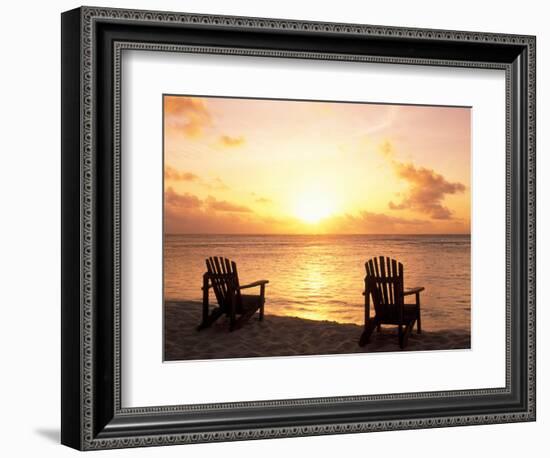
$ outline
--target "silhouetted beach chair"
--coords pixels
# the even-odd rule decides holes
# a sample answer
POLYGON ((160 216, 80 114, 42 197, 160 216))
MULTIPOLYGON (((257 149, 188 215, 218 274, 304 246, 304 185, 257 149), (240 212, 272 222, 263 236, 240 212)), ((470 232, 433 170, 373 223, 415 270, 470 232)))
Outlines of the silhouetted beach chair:
POLYGON ((211 257, 206 260, 207 271, 203 276, 203 314, 202 321, 198 328, 200 330, 208 327, 224 314, 229 318, 231 331, 238 328, 259 309, 259 321, 263 320, 265 299, 265 286, 269 280, 260 280, 244 285, 240 285, 238 276, 236 263, 225 258, 219 257, 211 257), (209 291, 212 287, 219 306, 209 312, 209 291), (241 294, 241 290, 260 286, 260 295, 249 295, 241 294))
POLYGON ((379 331, 382 324, 398 325, 398 340, 401 348, 405 347, 410 333, 415 322, 417 323, 417 332, 421 334, 420 293, 424 288, 420 287, 404 290, 404 282, 403 265, 395 260, 381 256, 370 259, 365 263, 366 271, 364 297, 365 295, 365 326, 358 345, 363 346, 368 343, 370 336, 376 327, 379 331), (414 295, 416 300, 414 304, 404 304, 404 296, 414 295), (370 319, 370 298, 372 298, 375 313, 374 317, 370 319))

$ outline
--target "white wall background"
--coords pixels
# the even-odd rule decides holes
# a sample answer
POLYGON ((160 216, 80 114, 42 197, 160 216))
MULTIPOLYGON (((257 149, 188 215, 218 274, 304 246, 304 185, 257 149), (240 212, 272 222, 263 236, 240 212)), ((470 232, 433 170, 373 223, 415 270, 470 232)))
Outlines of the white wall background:
MULTIPOLYGON (((59 445, 60 401, 60 204, 60 12, 80 5, 73 1, 42 2, 28 1, 18 3, 12 2, 2 5, 0 93, 0 119, 2 127, 0 138, 0 308, 0 429, 1 433, 0 452, 5 456, 73 456, 77 453, 59 445)), ((533 423, 288 439, 102 452, 110 456, 174 456, 184 454, 191 457, 230 456, 295 456, 303 453, 327 456, 364 453, 374 456, 389 455, 461 457, 491 451, 492 456, 507 457, 526 455, 541 456, 550 422, 549 367, 550 336, 543 333, 550 319, 544 287, 544 278, 550 275, 549 248, 550 218, 543 212, 548 206, 550 163, 547 153, 550 137, 544 128, 550 121, 550 95, 546 81, 550 81, 550 36, 544 2, 534 0, 512 1, 507 0, 446 2, 423 0, 408 1, 360 2, 351 0, 321 1, 274 0, 266 2, 239 0, 130 0, 98 1, 93 4, 104 6, 300 19, 527 34, 538 35, 538 57, 538 261, 539 294, 538 303, 538 421, 533 423)))

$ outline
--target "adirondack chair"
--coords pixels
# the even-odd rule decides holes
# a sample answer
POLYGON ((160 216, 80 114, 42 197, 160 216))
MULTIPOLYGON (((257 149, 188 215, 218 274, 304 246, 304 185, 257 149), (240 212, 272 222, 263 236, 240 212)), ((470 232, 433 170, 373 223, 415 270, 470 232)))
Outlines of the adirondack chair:
POLYGON ((379 332, 383 324, 398 325, 398 341, 401 348, 405 347, 415 322, 417 326, 417 332, 421 333, 420 293, 424 288, 420 287, 404 290, 404 282, 403 265, 395 260, 381 256, 370 259, 366 263, 365 291, 362 293, 365 297, 365 321, 364 330, 359 341, 359 345, 363 346, 367 344, 375 327, 379 332), (405 297, 411 295, 415 296, 415 304, 405 304, 405 297), (374 318, 370 318, 370 301, 371 297, 374 305, 374 318))
POLYGON ((259 309, 259 320, 262 321, 264 316, 265 294, 265 286, 269 280, 261 280, 244 285, 240 285, 238 276, 236 263, 225 258, 219 257, 209 257, 206 261, 207 270, 203 276, 203 312, 202 321, 198 328, 200 330, 207 328, 221 316, 225 314, 229 319, 230 325, 230 331, 237 329, 259 309), (209 306, 209 292, 212 288, 218 304, 210 313, 209 306), (249 295, 241 294, 241 290, 259 286, 260 290, 260 295, 249 295))

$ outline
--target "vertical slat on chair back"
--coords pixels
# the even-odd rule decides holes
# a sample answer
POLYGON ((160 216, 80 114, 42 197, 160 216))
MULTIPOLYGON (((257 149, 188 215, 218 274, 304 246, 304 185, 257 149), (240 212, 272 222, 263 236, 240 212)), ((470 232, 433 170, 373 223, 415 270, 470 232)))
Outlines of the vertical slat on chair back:
POLYGON ((238 300, 240 297, 239 282, 238 277, 236 263, 226 258, 220 257, 210 257, 206 259, 207 269, 214 293, 220 307, 225 308, 229 303, 230 298, 229 294, 236 292, 238 300))
POLYGON ((384 255, 370 259, 365 263, 366 273, 365 284, 366 282, 366 290, 365 294, 371 294, 376 313, 383 313, 384 307, 395 305, 400 305, 403 300, 403 265, 395 260, 390 258, 385 258, 384 255))

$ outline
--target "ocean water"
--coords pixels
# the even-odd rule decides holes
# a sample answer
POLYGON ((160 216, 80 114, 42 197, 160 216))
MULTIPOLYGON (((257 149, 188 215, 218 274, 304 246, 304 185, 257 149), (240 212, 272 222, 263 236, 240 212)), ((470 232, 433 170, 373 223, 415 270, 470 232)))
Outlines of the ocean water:
MULTIPOLYGON (((425 289, 421 294, 422 326, 426 331, 447 329, 470 330, 470 235, 166 235, 164 245, 164 294, 166 300, 201 300, 202 275, 206 268, 205 259, 210 256, 224 256, 237 262, 240 282, 244 284, 261 279, 268 279, 270 283, 266 286, 266 314, 293 316, 310 319, 362 324, 364 317, 364 299, 362 295, 365 272, 364 262, 375 255, 391 256, 404 264, 405 288, 424 285, 425 289)), ((216 300, 211 296, 211 304, 216 300)))

